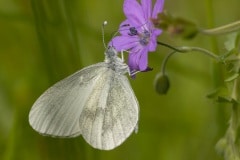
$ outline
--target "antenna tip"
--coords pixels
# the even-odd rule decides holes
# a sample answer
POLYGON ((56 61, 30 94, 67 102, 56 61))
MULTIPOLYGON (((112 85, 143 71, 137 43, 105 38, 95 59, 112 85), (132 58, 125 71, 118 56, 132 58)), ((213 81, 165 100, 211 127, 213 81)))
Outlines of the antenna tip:
POLYGON ((106 26, 108 22, 106 21, 104 21, 103 24, 103 26, 106 26))
POLYGON ((104 29, 107 24, 107 21, 104 21, 102 25, 102 33, 103 43, 105 50, 107 48, 105 42, 104 33, 104 29))

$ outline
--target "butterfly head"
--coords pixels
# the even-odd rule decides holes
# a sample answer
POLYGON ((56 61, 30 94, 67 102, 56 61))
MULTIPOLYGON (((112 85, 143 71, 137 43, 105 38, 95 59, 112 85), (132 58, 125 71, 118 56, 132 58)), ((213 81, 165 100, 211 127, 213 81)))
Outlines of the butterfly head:
POLYGON ((109 65, 107 66, 118 73, 123 74, 127 73, 129 69, 128 65, 124 63, 123 59, 118 57, 118 53, 114 47, 112 46, 108 46, 108 47, 105 52, 105 62, 109 65))
POLYGON ((106 57, 112 58, 110 57, 116 57, 118 53, 114 47, 112 46, 108 46, 108 47, 105 52, 106 57))

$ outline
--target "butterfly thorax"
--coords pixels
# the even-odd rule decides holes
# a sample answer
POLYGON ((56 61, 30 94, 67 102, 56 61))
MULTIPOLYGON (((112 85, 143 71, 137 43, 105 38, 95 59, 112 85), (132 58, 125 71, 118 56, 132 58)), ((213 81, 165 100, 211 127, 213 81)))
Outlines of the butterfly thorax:
POLYGON ((117 56, 118 52, 112 47, 110 47, 106 50, 105 55, 105 63, 107 63, 108 67, 120 74, 124 74, 128 72, 129 72, 129 68, 127 64, 123 62, 123 60, 117 56))

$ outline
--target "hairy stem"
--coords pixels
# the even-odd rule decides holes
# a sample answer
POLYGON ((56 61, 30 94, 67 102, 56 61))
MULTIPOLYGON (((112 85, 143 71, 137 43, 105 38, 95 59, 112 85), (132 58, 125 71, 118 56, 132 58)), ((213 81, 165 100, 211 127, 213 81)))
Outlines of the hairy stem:
MULTIPOLYGON (((238 103, 234 101, 232 105, 232 110, 231 117, 229 122, 229 126, 224 137, 221 139, 219 141, 217 145, 217 151, 223 154, 225 159, 226 160, 240 160, 240 156, 239 149, 236 139, 237 141, 237 133, 239 126, 239 105, 238 103)), ((233 90, 232 94, 232 98, 237 101, 238 97, 239 79, 236 79, 234 82, 233 90)))
POLYGON ((211 35, 213 36, 218 35, 225 34, 238 31, 240 30, 240 21, 235 21, 235 22, 228 24, 218 27, 210 29, 200 29, 199 32, 206 35, 211 35))
POLYGON ((198 47, 192 47, 184 46, 178 47, 174 47, 168 44, 166 44, 162 42, 157 42, 157 44, 164 46, 173 50, 172 52, 171 52, 165 57, 161 66, 161 70, 160 70, 162 74, 165 74, 165 69, 168 61, 174 54, 179 52, 180 53, 188 53, 193 51, 201 53, 206 55, 216 60, 217 61, 222 61, 220 57, 213 53, 205 49, 198 47))
POLYGON ((161 66, 160 72, 164 75, 165 75, 165 72, 167 63, 171 56, 175 54, 176 52, 177 51, 173 51, 167 55, 164 59, 161 66))

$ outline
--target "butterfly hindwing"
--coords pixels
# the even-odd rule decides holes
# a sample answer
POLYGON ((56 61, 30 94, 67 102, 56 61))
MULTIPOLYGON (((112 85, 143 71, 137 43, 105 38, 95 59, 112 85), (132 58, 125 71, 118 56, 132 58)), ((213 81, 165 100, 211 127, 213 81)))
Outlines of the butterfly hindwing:
POLYGON ((124 140, 128 138, 133 131, 137 125, 138 121, 138 112, 139 114, 138 102, 132 90, 128 80, 126 76, 117 73, 109 69, 105 74, 100 77, 96 83, 91 95, 87 101, 85 106, 80 117, 80 126, 82 134, 85 140, 95 148, 106 150, 112 149, 120 145, 124 140))

